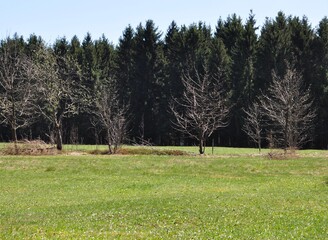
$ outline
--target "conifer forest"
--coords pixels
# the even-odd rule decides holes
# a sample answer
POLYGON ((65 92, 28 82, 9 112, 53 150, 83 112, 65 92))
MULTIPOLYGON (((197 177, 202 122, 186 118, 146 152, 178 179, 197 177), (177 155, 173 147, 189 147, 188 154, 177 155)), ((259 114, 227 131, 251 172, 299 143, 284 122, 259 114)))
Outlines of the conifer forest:
POLYGON ((300 18, 279 12, 276 16, 267 18, 260 28, 252 11, 247 19, 242 19, 234 14, 225 19, 218 18, 216 27, 202 22, 179 26, 173 21, 165 32, 161 32, 153 21, 149 20, 135 27, 129 26, 122 30, 122 35, 115 46, 105 35, 96 40, 87 32, 83 40, 75 36, 71 39, 59 38, 52 44, 46 44, 42 37, 31 34, 27 39, 16 34, 1 40, 0 49, 0 143, 25 139, 38 139, 59 144, 107 144, 122 141, 127 144, 175 145, 197 145, 201 142, 200 148, 206 145, 241 147, 268 147, 272 146, 327 149, 328 143, 328 18, 324 18, 313 27, 306 17, 300 18))

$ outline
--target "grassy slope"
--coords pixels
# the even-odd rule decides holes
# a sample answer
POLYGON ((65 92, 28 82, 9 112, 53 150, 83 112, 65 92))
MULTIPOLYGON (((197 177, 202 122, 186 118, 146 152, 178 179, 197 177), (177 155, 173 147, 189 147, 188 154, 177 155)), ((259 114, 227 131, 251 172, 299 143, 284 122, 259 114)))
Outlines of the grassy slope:
POLYGON ((40 239, 44 238, 71 239, 89 239, 93 237, 99 239, 117 238, 140 239, 146 238, 219 239, 325 239, 328 235, 328 162, 326 158, 316 158, 304 157, 300 159, 279 161, 253 157, 145 156, 64 156, 30 157, 0 156, 0 239, 40 239))

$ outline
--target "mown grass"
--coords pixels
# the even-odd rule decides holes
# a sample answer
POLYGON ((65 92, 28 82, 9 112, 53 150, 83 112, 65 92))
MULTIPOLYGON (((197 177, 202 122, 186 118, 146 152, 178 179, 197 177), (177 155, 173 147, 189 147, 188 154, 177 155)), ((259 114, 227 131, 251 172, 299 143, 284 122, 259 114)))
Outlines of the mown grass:
POLYGON ((156 156, 149 155, 129 156, 86 155, 80 156, 59 155, 55 156, 0 156, 0 239, 180 239, 328 239, 328 162, 326 157, 303 157, 291 160, 271 160, 262 157, 229 155, 223 156, 156 156))

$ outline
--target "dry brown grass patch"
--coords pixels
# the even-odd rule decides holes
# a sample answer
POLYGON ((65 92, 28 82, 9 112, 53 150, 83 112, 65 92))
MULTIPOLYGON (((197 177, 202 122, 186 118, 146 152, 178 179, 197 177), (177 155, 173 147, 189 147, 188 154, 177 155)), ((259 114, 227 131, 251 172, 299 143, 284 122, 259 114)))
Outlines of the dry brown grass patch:
POLYGON ((41 140, 23 140, 15 143, 13 142, 9 144, 7 144, 3 150, 4 155, 50 155, 57 154, 57 150, 56 150, 55 146, 48 144, 41 140))
MULTIPOLYGON (((146 147, 148 148, 141 147, 139 148, 119 148, 116 154, 125 155, 167 155, 176 156, 189 155, 187 152, 179 150, 163 150, 152 148, 146 147)), ((108 154, 108 150, 93 150, 88 152, 88 153, 93 154, 100 154, 98 155, 104 154, 108 154)))
POLYGON ((296 151, 296 149, 292 148, 293 149, 281 150, 280 151, 278 150, 272 151, 267 154, 267 157, 272 160, 280 160, 295 159, 299 158, 299 156, 296 151))

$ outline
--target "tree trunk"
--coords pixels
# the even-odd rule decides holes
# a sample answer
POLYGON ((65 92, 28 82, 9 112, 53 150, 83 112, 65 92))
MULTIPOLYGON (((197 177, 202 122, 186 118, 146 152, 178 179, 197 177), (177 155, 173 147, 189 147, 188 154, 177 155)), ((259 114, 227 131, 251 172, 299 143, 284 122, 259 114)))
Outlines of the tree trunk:
POLYGON ((118 144, 116 143, 114 144, 113 153, 116 154, 118 149, 118 144))
POLYGON ((108 153, 111 154, 112 154, 112 149, 111 142, 110 138, 111 140, 110 135, 110 131, 108 128, 107 132, 107 136, 108 146, 108 151, 109 149, 108 153))
POLYGON ((12 140, 14 143, 15 154, 17 155, 18 153, 17 138, 17 129, 15 125, 15 123, 13 123, 12 126, 12 140))
POLYGON ((284 151, 286 155, 287 152, 288 144, 289 132, 288 134, 289 120, 289 114, 288 110, 289 112, 288 108, 286 111, 285 128, 285 132, 284 136, 285 134, 284 139, 285 137, 284 142, 284 151))
POLYGON ((13 100, 13 97, 12 99, 12 120, 11 124, 12 128, 12 140, 14 143, 15 153, 17 156, 18 152, 17 139, 17 134, 16 119, 16 115, 15 104, 13 100))
POLYGON ((62 146, 62 137, 61 130, 61 126, 60 124, 56 124, 56 142, 57 150, 60 150, 61 151, 63 147, 62 146))
POLYGON ((12 140, 15 144, 16 143, 18 139, 17 138, 17 132, 16 125, 15 127, 13 123, 12 128, 12 140))
POLYGON ((259 153, 261 153, 261 139, 258 139, 258 145, 259 153))
POLYGON ((11 95, 12 106, 12 110, 11 108, 12 114, 11 120, 12 134, 12 141, 14 141, 16 146, 17 140, 17 129, 16 124, 17 126, 16 121, 16 111, 14 98, 11 95))
POLYGON ((204 141, 205 143, 204 139, 201 138, 199 142, 199 152, 200 154, 204 154, 205 150, 204 141))

